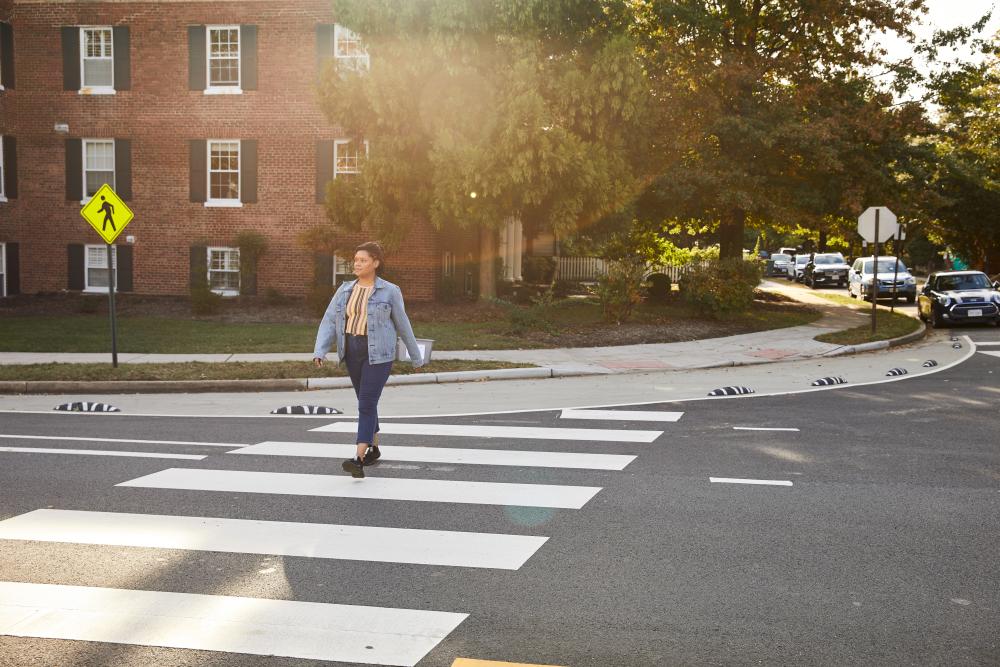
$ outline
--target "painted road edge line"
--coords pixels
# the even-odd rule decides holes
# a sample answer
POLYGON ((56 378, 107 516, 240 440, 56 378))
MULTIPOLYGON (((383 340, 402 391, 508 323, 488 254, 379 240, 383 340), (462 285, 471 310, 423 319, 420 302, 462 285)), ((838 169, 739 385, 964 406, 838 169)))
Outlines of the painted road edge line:
POLYGON ((742 479, 743 478, 729 478, 709 477, 711 483, 728 483, 739 484, 762 485, 789 486, 793 486, 792 481, 776 480, 742 479))
MULTIPOLYGON (((140 444, 157 444, 203 446, 236 447, 246 447, 245 443, 224 443, 197 441, 144 440, 140 439, 123 439, 92 437, 64 436, 28 435, 8 434, 0 434, 0 439, 19 439, 52 440, 125 443, 140 444)), ((77 414, 90 414, 88 413, 73 413, 77 414)))
POLYGON ((733 430, 758 431, 777 431, 794 432, 798 432, 801 430, 798 428, 770 427, 738 427, 733 427, 733 430))

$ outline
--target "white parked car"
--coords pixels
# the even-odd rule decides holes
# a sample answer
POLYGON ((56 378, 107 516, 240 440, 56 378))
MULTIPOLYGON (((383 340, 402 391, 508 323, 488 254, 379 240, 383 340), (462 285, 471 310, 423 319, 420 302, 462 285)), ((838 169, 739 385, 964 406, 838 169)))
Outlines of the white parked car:
POLYGON ((874 270, 875 266, 872 256, 856 258, 849 275, 848 289, 850 296, 869 300, 874 292, 876 298, 890 298, 905 297, 907 302, 913 304, 916 299, 916 280, 909 272, 903 263, 892 256, 879 256, 877 269, 878 275, 878 284, 877 289, 873 289, 874 270))
POLYGON ((788 280, 793 280, 800 282, 802 278, 805 268, 809 261, 809 253, 800 253, 794 257, 794 261, 789 265, 786 276, 788 280))

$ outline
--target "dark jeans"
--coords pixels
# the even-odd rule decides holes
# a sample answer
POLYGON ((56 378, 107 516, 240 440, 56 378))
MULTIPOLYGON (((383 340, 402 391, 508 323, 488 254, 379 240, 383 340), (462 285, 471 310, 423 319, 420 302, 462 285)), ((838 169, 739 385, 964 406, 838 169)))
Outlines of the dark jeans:
POLYGON ((368 357, 368 337, 347 335, 346 340, 345 361, 358 401, 359 420, 356 443, 371 444, 375 434, 379 429, 377 407, 380 396, 391 371, 393 361, 379 364, 370 364, 368 357))

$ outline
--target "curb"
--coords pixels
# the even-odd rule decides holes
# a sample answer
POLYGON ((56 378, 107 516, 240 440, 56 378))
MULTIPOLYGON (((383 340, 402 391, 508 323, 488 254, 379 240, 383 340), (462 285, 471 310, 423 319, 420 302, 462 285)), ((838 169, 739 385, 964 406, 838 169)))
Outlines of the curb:
POLYGON ((928 329, 927 325, 923 322, 918 320, 920 325, 917 331, 896 338, 850 346, 843 346, 821 356, 827 357, 838 356, 887 349, 904 345, 914 342, 923 338, 927 335, 928 329))
MULTIPOLYGON (((0 381, 0 394, 71 394, 88 393, 111 394, 134 393, 195 393, 228 392, 295 391, 348 388, 352 386, 349 377, 324 378, 186 381, 0 381)), ((600 373, 580 371, 555 371, 550 368, 516 368, 473 371, 461 371, 390 376, 387 385, 408 385, 520 379, 533 379, 595 375, 600 373)))

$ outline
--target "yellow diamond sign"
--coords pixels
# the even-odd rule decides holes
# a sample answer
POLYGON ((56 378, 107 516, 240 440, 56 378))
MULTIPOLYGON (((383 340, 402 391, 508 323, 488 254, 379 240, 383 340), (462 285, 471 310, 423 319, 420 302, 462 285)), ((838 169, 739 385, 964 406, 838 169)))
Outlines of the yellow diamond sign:
POLYGON ((134 217, 134 214, 109 185, 104 184, 81 210, 81 215, 109 245, 113 242, 134 217))

